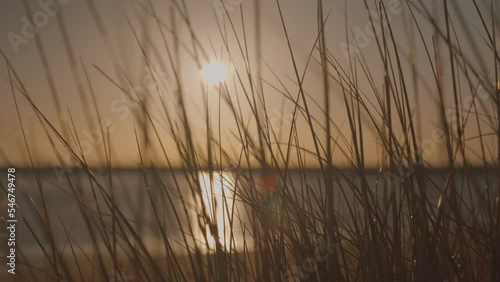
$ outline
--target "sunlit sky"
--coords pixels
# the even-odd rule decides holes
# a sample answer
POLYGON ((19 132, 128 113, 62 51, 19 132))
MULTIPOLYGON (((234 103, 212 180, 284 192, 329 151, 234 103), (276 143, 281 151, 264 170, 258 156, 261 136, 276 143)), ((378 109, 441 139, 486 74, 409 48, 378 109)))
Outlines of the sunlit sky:
MULTIPOLYGON (((26 27, 25 19, 30 17, 22 1, 0 1, 0 46, 37 107, 58 130, 71 123, 71 116, 82 140, 87 140, 91 147, 86 157, 91 164, 103 165, 102 144, 95 135, 99 129, 89 124, 89 116, 96 118, 91 99, 90 88, 85 79, 85 68, 88 73, 101 115, 110 130, 114 166, 137 166, 138 158, 134 127, 137 122, 137 109, 111 80, 128 89, 139 87, 154 90, 156 85, 153 81, 161 81, 160 87, 166 94, 174 91, 174 78, 161 35, 148 7, 148 1, 112 0, 93 2, 102 22, 98 25, 86 0, 61 0, 61 10, 53 15, 39 16, 40 28, 34 33, 26 27), (141 46, 147 54, 154 69, 154 80, 145 66, 141 46), (62 111, 58 115, 54 101, 54 89, 60 98, 62 111), (38 43, 42 48, 48 61, 43 62, 38 43), (68 124, 59 123, 60 114, 68 124), (86 107, 80 92, 90 104, 86 107), (50 85, 49 70, 55 85, 50 85), (32 38, 26 38, 22 32, 28 32, 32 38), (66 46, 71 46, 72 52, 67 52, 66 46)), ((188 112, 196 136, 195 145, 203 152, 205 126, 204 101, 207 94, 215 129, 219 107, 217 77, 214 84, 203 80, 202 66, 215 60, 222 61, 227 68, 227 79, 231 84, 237 70, 243 71, 245 67, 239 51, 234 53, 230 64, 217 23, 224 19, 231 49, 237 51, 238 45, 225 14, 210 0, 184 0, 190 21, 200 46, 193 47, 190 33, 171 1, 152 1, 155 12, 165 26, 164 34, 168 43, 173 48, 174 36, 166 30, 174 27, 178 29, 179 54, 173 59, 180 64, 188 112), (199 54, 201 65, 197 65, 191 55, 195 48, 199 54)), ((225 3, 239 37, 243 37, 241 14, 243 15, 252 67, 261 58, 267 107, 275 126, 286 126, 293 107, 277 89, 285 87, 295 96, 297 92, 293 67, 277 7, 276 1, 261 1, 262 53, 256 54, 254 0, 232 0, 225 3)), ((0 59, 0 131, 2 135, 0 143, 0 165, 28 166, 29 160, 8 79, 7 64, 0 59)), ((325 1, 325 13, 328 17, 325 27, 328 49, 344 68, 348 66, 342 47, 345 42, 346 25, 352 31, 365 29, 369 13, 362 0, 331 0, 325 1)), ((282 0, 281 5, 292 47, 301 74, 317 35, 317 1, 293 0, 282 0)), ((421 112, 417 119, 421 128, 420 140, 432 139, 433 130, 438 125, 436 89, 422 43, 417 37, 416 46, 421 80, 420 93, 421 112)), ((36 164, 42 166, 57 165, 57 158, 32 107, 17 90, 16 95, 29 147, 36 164)), ((454 1, 452 17, 457 35, 465 43, 472 41, 466 35, 469 31, 480 53, 488 54, 484 30, 471 1, 454 1)), ((408 55, 411 43, 408 37, 408 25, 411 21, 406 5, 396 0, 386 0, 387 5, 395 4, 402 6, 389 16, 401 53, 408 55)), ((308 69, 304 84, 308 94, 320 104, 311 103, 312 112, 320 114, 319 107, 322 103, 321 68, 314 59, 308 69)), ((383 71, 375 40, 368 37, 362 50, 379 89, 382 85, 383 71)), ((340 88, 332 83, 331 93, 332 119, 342 133, 347 134, 348 124, 340 88)), ((221 136, 229 151, 238 154, 239 149, 234 140, 235 126, 229 108, 222 106, 221 136)), ((150 104, 154 119, 166 127, 160 129, 163 140, 170 150, 174 166, 181 163, 173 147, 173 140, 169 135, 160 104, 154 102, 150 104)), ((377 165, 380 144, 367 127, 365 144, 368 164, 377 165)), ((303 118, 298 124, 302 146, 312 148, 312 138, 303 118)), ((492 69, 491 56, 486 55, 474 61, 475 66, 487 75, 492 69)), ((432 44, 432 27, 417 13, 426 42, 432 44)), ((47 10, 37 1, 25 1, 33 15, 47 10)), ((443 13, 442 6, 434 7, 431 0, 421 0, 430 11, 438 15, 443 13)), ((445 160, 441 150, 434 150, 428 158, 438 164, 445 160)), ((360 77, 360 85, 369 97, 374 97, 366 80, 360 77)), ((346 164, 341 152, 337 148, 333 161, 340 165, 346 164)), ((175 113, 175 99, 165 94, 169 110, 175 113)), ((471 44, 462 44, 464 52, 475 52, 471 44)), ((467 132, 471 138, 478 133, 472 126, 467 132)), ((70 159, 60 143, 56 141, 65 158, 70 159)), ((377 11, 370 0, 370 11, 377 11)), ((308 160, 311 166, 316 166, 315 160, 308 160)), ((408 56, 401 59, 408 65, 408 56)), ((249 118, 249 109, 242 108, 249 118)))

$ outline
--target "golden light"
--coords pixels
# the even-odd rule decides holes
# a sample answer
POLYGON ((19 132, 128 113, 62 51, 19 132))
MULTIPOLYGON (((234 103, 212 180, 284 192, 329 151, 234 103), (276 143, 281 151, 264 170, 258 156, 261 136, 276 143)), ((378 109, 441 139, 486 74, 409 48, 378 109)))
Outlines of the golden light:
POLYGON ((220 173, 217 172, 213 174, 211 179, 209 172, 200 172, 199 176, 202 193, 202 198, 208 215, 211 220, 217 227, 218 234, 212 234, 208 228, 205 232, 208 249, 215 249, 217 239, 223 246, 229 241, 231 228, 229 222, 231 211, 228 211, 228 207, 232 207, 234 199, 233 192, 231 188, 234 185, 229 174, 224 172, 220 173))
POLYGON ((226 66, 222 63, 218 61, 212 61, 204 66, 201 72, 201 76, 204 81, 211 85, 214 85, 223 82, 227 79, 228 74, 228 70, 226 66))

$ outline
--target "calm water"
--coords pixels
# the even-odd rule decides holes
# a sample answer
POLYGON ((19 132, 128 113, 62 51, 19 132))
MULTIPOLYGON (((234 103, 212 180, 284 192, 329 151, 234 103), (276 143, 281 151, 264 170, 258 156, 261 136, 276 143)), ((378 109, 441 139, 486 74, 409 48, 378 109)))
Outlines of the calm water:
MULTIPOLYGON (((187 238, 191 245, 194 240, 202 247, 206 247, 203 238, 203 231, 195 222, 203 202, 209 211, 208 216, 215 219, 219 227, 219 236, 228 243, 231 233, 227 226, 228 217, 234 213, 236 223, 233 232, 236 249, 242 249, 243 228, 250 225, 248 215, 251 211, 250 207, 243 203, 253 187, 248 180, 251 171, 215 173, 211 181, 208 172, 197 172, 202 194, 195 202, 185 174, 182 170, 151 172, 145 174, 140 170, 113 170, 111 180, 106 171, 96 171, 95 175, 106 192, 113 196, 118 207, 153 253, 163 249, 158 224, 154 215, 153 206, 157 211, 167 234, 172 241, 175 250, 182 250, 184 245, 181 229, 193 228, 194 238, 187 238), (185 208, 181 199, 186 202, 185 208)), ((66 252, 70 251, 65 232, 68 233, 73 243, 83 250, 91 250, 92 241, 79 210, 78 202, 84 202, 97 211, 92 191, 96 191, 104 221, 109 223, 111 214, 101 197, 97 185, 92 186, 86 173, 81 170, 73 170, 71 184, 54 169, 40 170, 41 182, 54 236, 60 249, 66 252), (77 198, 73 197, 72 187, 80 187, 77 198)), ((29 170, 18 170, 16 174, 18 187, 16 193, 18 207, 17 246, 28 256, 41 254, 41 249, 24 221, 28 222, 39 240, 48 248, 47 239, 31 201, 35 204, 40 214, 43 214, 42 195, 33 172, 29 170)), ((477 190, 486 197, 493 194, 494 189, 489 189, 498 177, 493 175, 487 181, 481 169, 473 169, 471 178, 465 178, 460 173, 456 175, 457 186, 462 188, 463 196, 469 203, 477 200, 477 190)), ((319 170, 310 170, 303 173, 292 170, 289 173, 289 187, 299 196, 307 190, 312 191, 321 202, 324 191, 323 180, 319 170)), ((355 198, 347 182, 360 184, 353 171, 343 170, 336 174, 339 178, 335 185, 338 210, 342 213, 345 202, 355 198), (341 192, 340 186, 344 187, 344 197, 341 192)), ((426 181, 427 192, 431 201, 437 204, 440 192, 447 179, 447 172, 439 170, 429 171, 426 181)), ((376 185, 385 180, 400 181, 389 176, 382 177, 376 170, 368 170, 368 183, 378 197, 383 201, 384 191, 376 185)), ((2 193, 2 214, 5 214, 7 205, 5 193, 2 193)), ((254 179, 263 179, 261 173, 253 171, 254 179)), ((6 171, 0 183, 6 188, 6 171)), ((247 230, 246 244, 252 244, 247 230)), ((209 244, 214 244, 214 239, 209 236, 209 244)), ((2 241, 2 251, 7 247, 2 241)), ((264 188, 260 187, 254 188, 260 191, 264 188)))

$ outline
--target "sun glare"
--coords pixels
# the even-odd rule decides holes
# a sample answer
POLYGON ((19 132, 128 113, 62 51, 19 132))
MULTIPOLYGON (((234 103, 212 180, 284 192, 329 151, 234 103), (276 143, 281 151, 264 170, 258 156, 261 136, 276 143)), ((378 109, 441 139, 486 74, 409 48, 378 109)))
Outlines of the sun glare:
POLYGON ((208 216, 217 227, 218 234, 212 234, 207 228, 206 233, 206 237, 200 235, 200 238, 206 238, 209 249, 214 249, 216 245, 216 239, 223 245, 226 245, 226 239, 228 239, 230 234, 229 216, 231 213, 226 209, 232 206, 233 193, 230 187, 232 184, 230 180, 230 175, 226 173, 214 173, 211 180, 209 172, 200 172, 200 181, 202 192, 202 197, 208 216))
POLYGON ((211 85, 214 85, 225 81, 228 75, 228 71, 226 66, 222 63, 218 61, 212 61, 204 66, 201 72, 201 76, 204 81, 211 85))

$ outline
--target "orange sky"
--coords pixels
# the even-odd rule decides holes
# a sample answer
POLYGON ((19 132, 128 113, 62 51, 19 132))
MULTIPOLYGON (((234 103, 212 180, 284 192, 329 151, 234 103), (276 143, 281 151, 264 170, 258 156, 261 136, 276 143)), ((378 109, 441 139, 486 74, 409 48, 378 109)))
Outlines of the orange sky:
MULTIPOLYGON (((85 143, 87 160, 94 165, 103 165, 102 140, 98 135, 99 127, 88 118, 97 119, 91 103, 89 115, 79 93, 79 88, 90 104, 90 89, 85 80, 83 65, 87 69, 104 125, 109 127, 113 153, 113 164, 119 166, 135 166, 139 162, 134 134, 137 108, 99 69, 126 89, 145 90, 151 97, 151 113, 160 126, 161 137, 168 149, 174 165, 180 164, 179 156, 175 152, 163 111, 154 91, 158 82, 170 112, 175 116, 176 108, 174 95, 175 81, 159 31, 150 14, 143 9, 148 1, 94 1, 105 31, 104 38, 85 0, 61 0, 60 10, 51 15, 38 1, 28 1, 32 15, 38 14, 39 28, 25 37, 25 19, 30 17, 20 1, 1 1, 0 6, 0 47, 10 61, 33 101, 61 133, 65 124, 59 123, 59 116, 69 123, 71 114, 81 141, 85 143), (156 71, 154 75, 149 74, 127 18, 140 39, 156 71), (62 111, 58 115, 46 68, 50 69, 62 111), (66 51, 61 25, 65 27, 72 54, 66 51), (45 68, 37 44, 41 44, 48 59, 45 68), (126 74, 132 85, 127 85, 126 74)), ((272 125, 287 127, 293 107, 280 93, 284 86, 294 97, 297 93, 293 69, 275 1, 263 1, 262 16, 262 46, 264 94, 272 125)), ((188 113, 195 136, 195 146, 203 152, 205 136, 204 95, 197 65, 190 55, 194 50, 190 34, 179 16, 172 20, 169 1, 153 1, 159 18, 170 28, 173 22, 178 30, 180 50, 176 58, 182 67, 181 73, 188 113)), ((421 106, 420 112, 415 111, 415 119, 421 129, 420 141, 429 146, 426 158, 436 164, 442 163, 445 156, 441 153, 442 143, 436 141, 439 131, 437 116, 437 92, 422 43, 418 38, 416 48, 420 77, 418 101, 412 92, 413 105, 419 102, 421 106)), ((241 55, 234 51, 231 64, 217 26, 217 17, 222 15, 212 1, 186 0, 190 20, 200 45, 200 62, 205 63, 223 53, 223 61, 232 68, 231 80, 235 78, 236 70, 242 72, 244 68, 241 55)), ((0 131, 4 133, 0 142, 0 166, 29 166, 27 152, 16 114, 5 62, 0 61, 0 131)), ((281 3, 298 68, 302 72, 317 34, 317 9, 315 1, 288 0, 281 3)), ((475 59, 473 64, 481 74, 492 73, 492 63, 484 39, 485 35, 478 17, 469 1, 462 1, 459 8, 461 13, 454 12, 452 18, 464 52, 469 52, 475 59), (467 32, 471 32, 473 40, 467 37, 467 32), (477 57, 475 50, 484 55, 477 57)), ((383 86, 383 71, 375 40, 364 31, 369 17, 362 0, 348 1, 347 14, 348 27, 357 37, 378 90, 383 86)), ((35 114, 27 100, 17 90, 16 94, 30 150, 37 166, 57 166, 57 158, 35 114)), ((328 48, 343 67, 347 67, 345 37, 346 19, 344 1, 337 0, 326 3, 325 11, 329 16, 326 26, 328 48)), ((258 57, 255 50, 253 0, 232 0, 226 2, 229 14, 242 37, 240 10, 242 6, 249 45, 249 51, 254 68, 258 57)), ((406 7, 396 0, 386 0, 386 4, 390 9, 390 19, 401 54, 408 54, 411 44, 405 24, 411 21, 406 7)), ((319 120, 324 120, 315 101, 322 105, 321 67, 313 60, 307 73, 304 85, 311 98, 310 109, 319 120)), ((221 105, 221 134, 223 146, 230 152, 239 152, 239 144, 234 141, 236 129, 231 112, 226 105, 221 105)), ((349 134, 346 113, 340 88, 332 82, 331 93, 332 118, 343 134, 349 134)), ((375 165, 379 159, 379 142, 368 125, 365 134, 365 152, 369 164, 375 165)), ((219 103, 217 87, 207 87, 213 124, 217 129, 219 103)), ((300 117, 298 123, 301 145, 313 150, 312 138, 304 118, 300 117)), ((478 134, 475 122, 471 120, 466 132, 471 149, 478 149, 474 137, 478 134)), ((375 96, 359 68, 360 88, 372 102, 375 96)), ((245 118, 249 116, 250 111, 241 93, 232 91, 235 84, 228 82, 232 98, 240 97, 245 118)), ((418 15, 426 43, 432 44, 432 28, 418 15)), ((153 141, 152 155, 159 164, 165 164, 159 154, 158 142, 153 141)), ((334 158, 335 163, 341 165, 347 160, 337 147, 334 158)), ((238 45, 234 35, 229 34, 231 50, 237 50, 238 45)), ((452 108, 451 87, 444 89, 450 109, 452 108)), ((175 37, 166 31, 167 40, 173 50, 175 37)), ((56 142, 64 159, 71 159, 60 143, 56 142)), ((309 166, 318 166, 313 157, 306 156, 309 166)), ((408 57, 404 57, 405 71, 410 71, 408 57)), ((496 156, 493 136, 491 139, 491 154, 496 156)), ((287 140, 288 131, 282 130, 282 141, 287 140)), ((443 13, 440 9, 428 8, 435 13, 443 13)), ((464 90, 463 99, 471 94, 464 90)), ((443 76, 451 75, 444 69, 443 76)), ((487 132, 493 131, 485 126, 487 132)))

